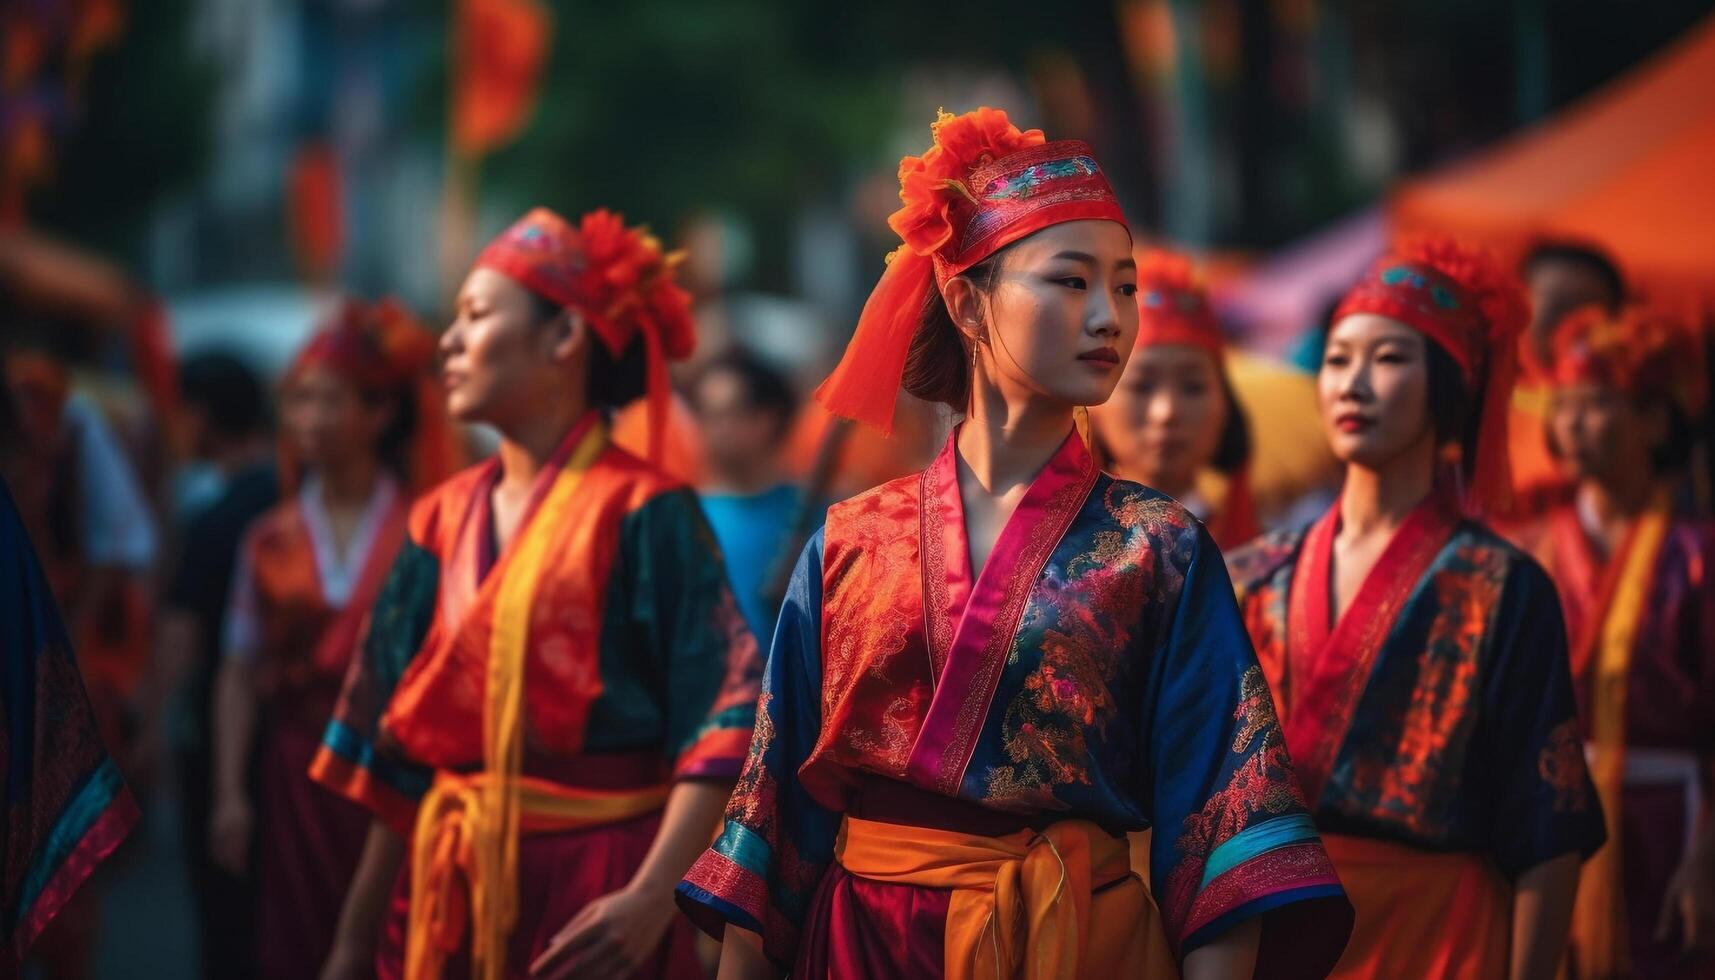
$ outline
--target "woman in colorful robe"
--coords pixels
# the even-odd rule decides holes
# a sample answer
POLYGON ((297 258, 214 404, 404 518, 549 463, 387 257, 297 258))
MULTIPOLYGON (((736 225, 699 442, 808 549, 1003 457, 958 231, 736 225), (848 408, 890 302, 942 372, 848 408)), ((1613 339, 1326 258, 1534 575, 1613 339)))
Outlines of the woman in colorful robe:
POLYGON ((330 952, 340 905, 364 845, 369 821, 363 809, 311 781, 308 770, 353 657, 361 629, 403 540, 407 501, 407 453, 419 425, 412 399, 434 356, 434 338, 394 303, 342 302, 286 372, 282 401, 284 456, 302 476, 295 495, 262 515, 249 529, 238 555, 216 683, 214 787, 208 839, 213 858, 234 875, 245 873, 254 841, 258 895, 258 959, 262 977, 312 976, 330 952))
POLYGON ((658 242, 602 210, 574 225, 538 208, 486 247, 459 293, 457 318, 442 339, 448 408, 458 420, 489 423, 503 436, 497 457, 452 477, 412 506, 404 545, 372 613, 370 629, 312 769, 315 778, 368 807, 378 818, 345 906, 326 976, 441 977, 602 976, 699 977, 693 931, 673 911, 672 887, 713 834, 749 740, 760 671, 756 648, 725 579, 721 557, 691 490, 610 443, 607 412, 646 392, 657 453, 668 360, 688 356, 695 340, 686 299, 658 242))
POLYGON ((1522 536, 1552 574, 1566 613, 1583 739, 1611 834, 1608 842, 1585 866, 1572 933, 1572 974, 1578 978, 1712 976, 1715 963, 1708 950, 1715 889, 1715 833, 1706 802, 1715 756, 1715 551, 1715 527, 1676 508, 1673 489, 1688 460, 1690 422, 1702 411, 1701 361, 1687 332, 1671 321, 1634 310, 1618 315, 1590 306, 1571 315, 1552 336, 1550 444, 1577 483, 1573 501, 1553 508, 1522 536))
POLYGON ((1248 542, 1260 532, 1249 490, 1250 430, 1225 369, 1225 343, 1203 288, 1195 280, 1190 262, 1185 256, 1157 251, 1144 254, 1138 273, 1139 332, 1136 346, 1112 398, 1089 414, 1112 472, 1176 498, 1204 523, 1219 546, 1230 550, 1248 542), (1203 479, 1212 470, 1225 482, 1217 504, 1206 497, 1203 479))
POLYGON ((1551 582, 1538 564, 1463 513, 1504 499, 1507 395, 1524 303, 1520 290, 1483 256, 1438 239, 1385 258, 1344 298, 1332 327, 1319 378, 1322 418, 1331 446, 1347 468, 1341 499, 1307 530, 1272 535, 1233 556, 1231 564, 1248 626, 1279 706, 1286 740, 1317 821, 1358 914, 1354 933, 1336 977, 1547 978, 1562 955, 1580 858, 1603 841, 1602 821, 1580 748, 1562 619, 1551 582), (1460 457, 1452 473, 1439 472, 1448 454, 1460 457))
POLYGON ((1321 975, 1342 946, 1350 911, 1298 793, 1263 678, 1242 628, 1218 548, 1185 509, 1156 491, 1102 474, 1074 425, 1075 408, 1103 401, 1119 379, 1137 327, 1136 272, 1126 222, 1089 147, 1018 130, 1001 111, 987 108, 936 123, 934 148, 901 164, 903 208, 890 221, 905 241, 869 301, 842 364, 817 393, 829 411, 887 429, 898 387, 967 412, 930 467, 835 505, 801 556, 774 639, 750 753, 720 836, 680 885, 681 906, 706 930, 725 937, 721 975, 806 977, 1141 976, 1186 976, 1321 975), (1153 898, 1130 869, 1125 833, 1155 824, 1153 898))
MULTIPOLYGON (((56 603, 7 486, 0 481, 0 653, 4 658, 4 679, 0 686, 0 721, 4 726, 5 805, 0 824, 6 862, 0 880, 0 911, 5 917, 0 936, 0 975, 15 976, 29 948, 106 857, 120 844, 138 818, 138 810, 102 743, 56 603)), ((0 419, 0 438, 4 438, 4 419, 0 419)))

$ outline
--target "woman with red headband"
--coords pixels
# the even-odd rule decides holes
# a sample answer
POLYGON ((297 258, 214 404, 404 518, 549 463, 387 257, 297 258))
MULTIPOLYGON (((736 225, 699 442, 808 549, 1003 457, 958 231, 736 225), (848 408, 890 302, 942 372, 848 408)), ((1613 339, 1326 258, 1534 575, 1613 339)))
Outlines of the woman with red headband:
POLYGON ((1356 927, 1336 977, 1548 978, 1562 955, 1580 858, 1603 840, 1602 821, 1579 746, 1561 612, 1543 569, 1465 514, 1503 504, 1507 488, 1505 423, 1517 334, 1526 318, 1522 291, 1482 256, 1440 239, 1386 257, 1342 300, 1331 328, 1319 377, 1321 412, 1329 443, 1347 470, 1340 500, 1307 530, 1269 535, 1231 560, 1248 627, 1278 702, 1285 736, 1308 800, 1357 912, 1356 927))
POLYGON ((1253 539, 1259 532, 1249 491, 1249 428, 1225 370, 1225 344, 1203 288, 1195 281, 1189 259, 1166 251, 1145 254, 1138 272, 1139 331, 1136 346, 1112 398, 1090 413, 1094 431, 1114 473, 1175 497, 1205 523, 1218 546, 1232 549, 1253 539), (1200 496, 1198 478, 1211 468, 1225 476, 1226 486, 1218 508, 1200 496))
POLYGON ((216 684, 214 787, 208 842, 215 860, 233 874, 244 874, 257 841, 258 957, 262 976, 299 977, 313 974, 331 947, 338 908, 363 846, 367 824, 363 810, 311 783, 307 771, 354 653, 358 635, 404 536, 409 449, 419 422, 413 398, 434 357, 434 338, 395 304, 345 301, 295 358, 282 387, 283 454, 300 483, 294 497, 266 512, 251 526, 239 553, 216 684))
POLYGON ((692 932, 673 912, 672 887, 713 834, 749 740, 760 664, 693 492, 610 442, 610 413, 638 397, 648 398, 651 457, 658 456, 668 360, 687 357, 695 341, 687 300, 658 241, 603 210, 572 223, 538 208, 484 249, 458 294, 456 318, 441 340, 449 412, 461 421, 491 425, 502 436, 498 456, 450 478, 413 505, 403 545, 312 770, 316 779, 366 806, 376 816, 324 976, 440 977, 701 976, 692 932))
POLYGON ((903 207, 889 222, 904 240, 867 304, 843 362, 816 395, 830 411, 887 429, 899 387, 966 414, 930 467, 835 505, 802 554, 776 630, 750 753, 720 836, 680 885, 681 907, 724 943, 722 976, 867 977, 1168 977, 1312 975, 1334 962, 1350 912, 1296 789, 1266 686, 1244 633, 1219 551, 1192 516, 1163 494, 1102 474, 1073 422, 1079 408, 1105 401, 1121 375, 1137 329, 1136 272, 1126 220, 1089 147, 1017 129, 1000 110, 983 109, 936 123, 933 148, 900 164, 903 207), (1125 833, 1155 824, 1153 897, 1130 871, 1125 833))
POLYGON ((1702 408, 1701 360, 1688 332, 1666 319, 1634 310, 1618 314, 1589 306, 1570 315, 1551 335, 1549 442, 1576 482, 1574 500, 1551 510, 1526 536, 1556 582, 1565 609, 1586 752, 1611 832, 1608 843, 1585 865, 1573 926, 1571 972, 1574 977, 1704 977, 1715 973, 1711 932, 1715 911, 1715 830, 1705 802, 1715 759, 1715 569, 1715 528, 1675 505, 1673 488, 1689 456, 1691 424, 1702 408))

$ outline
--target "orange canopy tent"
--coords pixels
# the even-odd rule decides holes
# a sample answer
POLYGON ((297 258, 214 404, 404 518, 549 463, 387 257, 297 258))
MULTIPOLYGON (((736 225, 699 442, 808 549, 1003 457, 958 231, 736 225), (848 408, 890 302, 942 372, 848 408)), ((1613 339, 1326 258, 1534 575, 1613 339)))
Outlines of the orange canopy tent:
POLYGON ((1555 116, 1474 157, 1404 184, 1389 203, 1399 233, 1446 231, 1486 242, 1505 257, 1517 259, 1538 236, 1564 237, 1601 244, 1617 257, 1640 299, 1692 318, 1715 307, 1715 195, 1708 186, 1715 173, 1715 17, 1710 17, 1646 63, 1555 116))

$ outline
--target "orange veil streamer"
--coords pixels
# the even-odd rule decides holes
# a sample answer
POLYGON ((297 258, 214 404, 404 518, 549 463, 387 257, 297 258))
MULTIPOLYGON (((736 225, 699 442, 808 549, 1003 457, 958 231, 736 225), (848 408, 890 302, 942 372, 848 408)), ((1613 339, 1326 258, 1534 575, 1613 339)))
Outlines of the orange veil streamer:
POLYGON ((931 257, 903 250, 895 253, 863 309, 858 327, 840 363, 816 391, 815 399, 832 412, 872 426, 890 435, 899 384, 887 385, 886 379, 902 379, 909 348, 929 289, 933 284, 933 263, 931 257))

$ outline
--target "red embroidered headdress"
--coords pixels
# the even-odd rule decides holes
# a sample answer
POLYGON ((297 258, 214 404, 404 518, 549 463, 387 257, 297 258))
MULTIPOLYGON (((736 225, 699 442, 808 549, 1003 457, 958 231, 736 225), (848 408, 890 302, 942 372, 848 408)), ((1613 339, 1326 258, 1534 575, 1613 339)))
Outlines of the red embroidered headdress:
POLYGON ((892 415, 909 348, 928 292, 1005 246, 1053 224, 1098 218, 1126 224, 1116 197, 1087 145, 1076 141, 1046 142, 1041 130, 1020 131, 1000 109, 984 107, 957 117, 943 112, 932 127, 934 145, 920 157, 902 158, 899 169, 901 207, 888 221, 904 243, 888 257, 888 266, 867 302, 842 361, 814 395, 829 412, 891 431, 892 415))
POLYGON ((1224 361, 1225 343, 1204 288, 1195 278, 1192 261, 1184 255, 1155 249, 1139 256, 1137 300, 1140 316, 1136 346, 1140 348, 1158 345, 1187 345, 1204 350, 1224 361))
POLYGON ((1493 512, 1510 503, 1511 485, 1507 432, 1509 405, 1516 375, 1518 338, 1528 319, 1528 305, 1521 285, 1484 253, 1466 247, 1447 237, 1423 239, 1380 259, 1342 301, 1335 313, 1334 322, 1352 314, 1369 313, 1387 317, 1416 329, 1449 354, 1459 367, 1467 388, 1479 402, 1480 417, 1472 470, 1467 477, 1466 504, 1475 510, 1493 512))
POLYGON ((1585 306, 1569 314, 1556 326, 1551 339, 1551 378, 1555 385, 1590 383, 1613 387, 1633 396, 1655 392, 1666 396, 1692 419, 1701 413, 1705 396, 1700 357, 1694 337, 1677 322, 1661 314, 1634 307, 1615 315, 1599 306, 1585 306))
POLYGON ((620 357, 639 336, 645 344, 650 460, 659 462, 670 390, 666 362, 688 358, 696 342, 690 295, 676 283, 674 274, 681 254, 664 252, 660 242, 643 228, 627 228, 621 216, 602 208, 584 215, 576 227, 549 209, 535 208, 487 245, 474 264, 500 272, 551 302, 578 310, 613 357, 620 357))
MULTIPOLYGON (((1217 361, 1217 370, 1225 371, 1225 342, 1203 285, 1197 279, 1192 261, 1186 255, 1164 250, 1151 250, 1139 256, 1137 301, 1140 315, 1136 349, 1166 345, 1183 345, 1206 351, 1217 361)), ((1217 522, 1210 527, 1222 547, 1233 547, 1247 542, 1261 533, 1250 488, 1249 460, 1244 460, 1228 474, 1228 488, 1217 522)), ((1235 398, 1228 410, 1242 411, 1235 398)))
MULTIPOLYGON (((411 400, 414 413, 407 477, 412 490, 425 489, 451 473, 458 465, 456 438, 447 420, 440 388, 430 369, 436 357, 436 338, 403 304, 390 297, 371 304, 352 298, 342 299, 298 353, 286 375, 288 383, 310 368, 330 370, 371 394, 396 393, 411 400)), ((288 477, 296 469, 294 461, 286 460, 288 477)))

